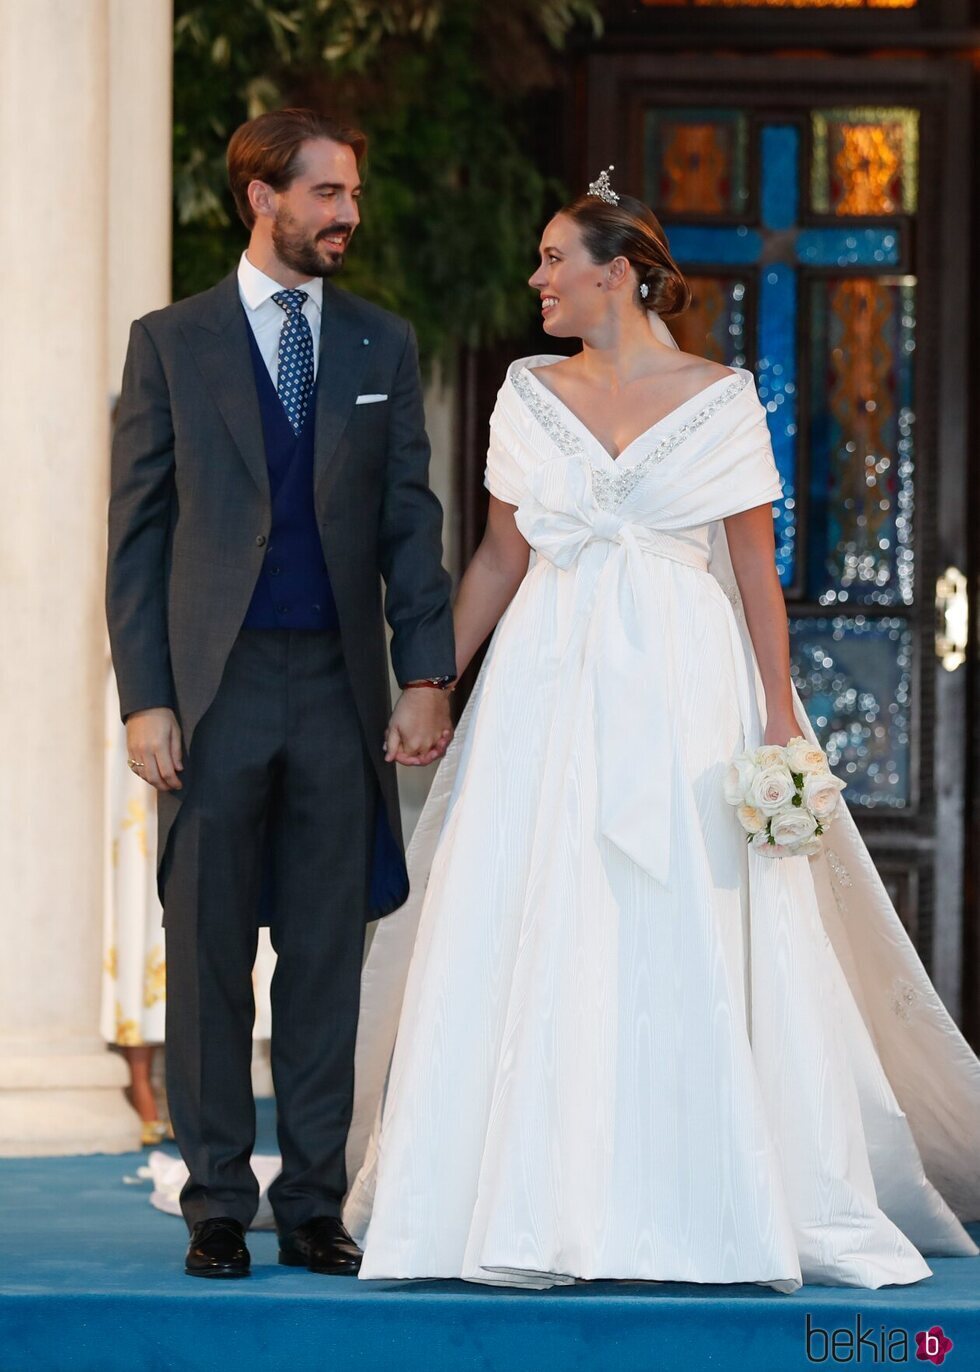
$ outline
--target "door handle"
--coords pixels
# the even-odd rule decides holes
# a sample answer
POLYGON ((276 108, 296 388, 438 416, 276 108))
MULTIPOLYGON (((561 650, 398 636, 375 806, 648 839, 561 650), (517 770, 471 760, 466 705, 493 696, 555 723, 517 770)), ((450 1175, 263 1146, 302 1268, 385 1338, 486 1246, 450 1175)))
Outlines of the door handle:
POLYGON ((969 608, 968 603, 967 579, 960 569, 950 566, 937 578, 935 603, 936 611, 936 628, 935 651, 945 670, 953 672, 965 662, 968 639, 969 608))

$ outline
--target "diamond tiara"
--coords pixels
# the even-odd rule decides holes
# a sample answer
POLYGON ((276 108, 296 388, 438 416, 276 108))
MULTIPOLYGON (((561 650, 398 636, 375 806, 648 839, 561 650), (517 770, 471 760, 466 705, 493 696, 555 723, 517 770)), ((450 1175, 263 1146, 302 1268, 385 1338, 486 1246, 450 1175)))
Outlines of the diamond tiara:
POLYGON ((587 194, 603 200, 606 204, 617 205, 620 197, 612 188, 608 173, 615 169, 612 163, 607 169, 602 170, 596 180, 590 183, 587 194))

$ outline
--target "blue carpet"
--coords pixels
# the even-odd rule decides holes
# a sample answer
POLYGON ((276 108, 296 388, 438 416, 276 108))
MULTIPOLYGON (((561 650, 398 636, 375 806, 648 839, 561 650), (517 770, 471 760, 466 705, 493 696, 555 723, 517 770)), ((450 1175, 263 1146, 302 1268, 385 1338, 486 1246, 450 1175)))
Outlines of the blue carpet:
MULTIPOLYGON (((789 1372, 823 1363, 835 1366, 932 1366, 916 1359, 915 1333, 939 1323, 954 1345, 943 1366, 953 1372, 980 1369, 980 1259, 933 1259, 934 1277, 914 1286, 865 1291, 809 1286, 787 1297, 758 1287, 601 1282, 536 1293, 434 1281, 403 1283, 327 1278, 276 1266, 274 1235, 251 1235, 254 1273, 248 1281, 212 1283, 185 1278, 179 1268, 186 1235, 181 1221, 155 1212, 148 1204, 148 1184, 128 1185, 143 1156, 0 1161, 0 1372, 355 1372, 646 1372, 658 1369, 789 1372), (837 1329, 836 1356, 827 1342, 837 1329)), ((273 1149, 271 1111, 263 1102, 259 1148, 273 1149)))

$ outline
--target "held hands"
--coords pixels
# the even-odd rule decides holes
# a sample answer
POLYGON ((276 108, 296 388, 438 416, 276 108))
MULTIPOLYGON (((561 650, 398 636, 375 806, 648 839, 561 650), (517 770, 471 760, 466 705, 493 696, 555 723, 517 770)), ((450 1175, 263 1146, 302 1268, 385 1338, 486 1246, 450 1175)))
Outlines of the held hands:
POLYGON ((173 791, 183 789, 179 774, 183 769, 181 730, 175 715, 170 708, 161 707, 133 712, 126 719, 126 734, 129 764, 134 773, 158 791, 173 791))
POLYGON ((437 688, 420 687, 403 691, 394 709, 386 733, 384 744, 386 762, 394 761, 407 766, 427 766, 444 755, 453 736, 448 693, 437 688))

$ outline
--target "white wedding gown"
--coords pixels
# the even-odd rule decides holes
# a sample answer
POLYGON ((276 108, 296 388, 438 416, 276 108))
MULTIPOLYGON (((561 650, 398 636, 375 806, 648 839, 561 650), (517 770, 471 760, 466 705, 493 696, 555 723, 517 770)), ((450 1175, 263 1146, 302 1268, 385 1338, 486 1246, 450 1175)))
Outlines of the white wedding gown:
MULTIPOLYGON (((980 1065, 936 995, 847 813, 835 822, 819 857, 770 860, 749 852, 721 782, 732 754, 761 741, 763 698, 720 520, 781 496, 765 418, 748 371, 722 378, 644 433, 615 460, 530 371, 559 359, 536 356, 511 366, 492 418, 486 485, 517 510, 516 521, 533 549, 529 571, 495 632, 478 681, 408 850, 413 897, 380 924, 365 969, 345 1220, 365 1248, 361 1278, 452 1278, 535 1287, 596 1278, 762 1283, 788 1293, 806 1282, 876 1287, 930 1276, 923 1254, 978 1255, 960 1220, 980 1218, 980 1065)), ((814 736, 797 699, 800 730, 814 736)))

